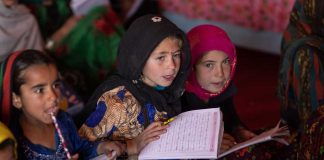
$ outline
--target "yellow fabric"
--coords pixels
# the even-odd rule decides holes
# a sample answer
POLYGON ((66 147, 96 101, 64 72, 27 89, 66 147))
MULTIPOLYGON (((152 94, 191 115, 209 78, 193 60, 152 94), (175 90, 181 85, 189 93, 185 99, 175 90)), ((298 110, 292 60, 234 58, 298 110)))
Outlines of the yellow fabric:
POLYGON ((1 121, 0 124, 0 143, 5 142, 3 141, 9 138, 15 141, 15 147, 14 145, 15 151, 15 155, 17 155, 16 153, 16 149, 17 145, 16 140, 11 132, 8 128, 9 127, 5 126, 1 121))
POLYGON ((14 140, 15 140, 14 136, 13 135, 7 127, 1 122, 0 123, 0 143, 1 143, 8 138, 10 138, 14 140))

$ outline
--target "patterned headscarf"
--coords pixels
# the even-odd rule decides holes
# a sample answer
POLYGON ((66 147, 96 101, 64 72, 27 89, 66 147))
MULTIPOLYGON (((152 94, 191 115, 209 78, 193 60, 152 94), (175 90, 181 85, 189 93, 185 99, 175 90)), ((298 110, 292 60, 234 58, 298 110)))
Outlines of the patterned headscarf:
MULTIPOLYGON (((302 62, 305 64, 311 61, 315 61, 314 56, 316 53, 320 60, 316 65, 320 64, 324 59, 324 20, 324 1, 320 0, 297 0, 292 11, 289 24, 284 34, 282 45, 282 57, 281 68, 279 78, 279 86, 278 91, 281 104, 283 108, 292 107, 289 103, 294 102, 302 107, 309 106, 312 110, 316 110, 318 103, 318 97, 314 93, 318 87, 316 86, 314 70, 309 68, 314 66, 308 65, 308 70, 301 73, 300 69, 305 69, 302 62), (301 85, 292 75, 293 72, 307 81, 303 82, 309 84, 307 88, 299 86, 300 90, 292 87, 295 85, 301 85), (303 59, 299 61, 295 60, 297 53, 302 47, 314 48, 306 53, 303 59), (296 101, 303 96, 310 96, 304 98, 311 100, 302 104, 296 101), (292 97, 293 90, 297 93, 296 97, 292 97), (298 66, 295 68, 292 66, 298 66)), ((324 76, 321 70, 319 77, 324 76)), ((324 84, 324 80, 321 78, 322 84, 324 84)), ((320 90, 318 91, 322 93, 324 91, 320 90)))
POLYGON ((18 51, 13 53, 9 56, 1 63, 0 72, 0 101, 1 103, 0 120, 4 122, 5 124, 9 126, 11 113, 10 109, 11 110, 12 109, 11 104, 12 99, 11 101, 12 82, 12 78, 11 80, 12 74, 12 67, 15 62, 16 58, 21 54, 21 51, 18 51))
POLYGON ((281 64, 279 74, 278 96, 281 104, 281 110, 282 116, 289 124, 291 126, 296 129, 302 129, 305 122, 318 107, 323 104, 324 95, 323 91, 324 81, 324 73, 323 69, 324 59, 324 0, 297 0, 291 14, 289 24, 284 34, 281 51, 282 53, 281 64))
POLYGON ((191 62, 191 71, 190 75, 186 84, 186 91, 194 93, 198 97, 203 100, 207 100, 212 97, 214 97, 220 94, 225 91, 231 82, 233 78, 235 70, 237 57, 235 47, 228 36, 224 30, 216 26, 210 25, 199 25, 190 30, 187 35, 190 43, 192 57, 191 62), (194 69, 194 67, 199 60, 203 57, 205 53, 213 50, 222 51, 227 54, 230 60, 231 64, 231 68, 229 80, 226 83, 220 92, 212 93, 202 88, 197 81, 194 69))

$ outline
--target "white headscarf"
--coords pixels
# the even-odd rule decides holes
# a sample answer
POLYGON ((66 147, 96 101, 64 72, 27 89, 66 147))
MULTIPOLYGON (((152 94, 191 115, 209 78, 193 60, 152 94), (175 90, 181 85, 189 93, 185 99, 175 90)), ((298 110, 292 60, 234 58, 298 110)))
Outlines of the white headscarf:
POLYGON ((37 22, 34 17, 24 5, 16 4, 9 8, 4 5, 2 0, 0 0, 0 63, 9 54, 17 50, 26 49, 32 49, 43 50, 43 42, 38 26, 37 22))

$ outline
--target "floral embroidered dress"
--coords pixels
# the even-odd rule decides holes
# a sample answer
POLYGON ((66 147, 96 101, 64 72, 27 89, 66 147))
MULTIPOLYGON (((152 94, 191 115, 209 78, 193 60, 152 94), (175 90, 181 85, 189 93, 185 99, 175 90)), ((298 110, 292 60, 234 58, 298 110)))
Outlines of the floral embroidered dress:
MULTIPOLYGON (((98 101, 97 108, 95 112, 91 114, 90 118, 87 120, 80 130, 80 135, 87 137, 91 140, 95 140, 99 138, 107 138, 115 140, 120 140, 131 139, 139 135, 144 129, 144 115, 142 111, 139 103, 130 91, 129 91, 123 86, 119 86, 103 94, 98 101)), ((163 120, 167 118, 166 112, 161 112, 157 111, 153 104, 148 103, 144 105, 148 112, 149 123, 156 121, 163 120)))

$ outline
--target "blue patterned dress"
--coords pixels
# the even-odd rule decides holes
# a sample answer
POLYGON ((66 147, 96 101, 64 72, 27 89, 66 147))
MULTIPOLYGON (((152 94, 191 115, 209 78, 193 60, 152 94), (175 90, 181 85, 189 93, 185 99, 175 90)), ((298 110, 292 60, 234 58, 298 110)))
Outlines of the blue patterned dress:
MULTIPOLYGON (((68 148, 72 156, 73 155, 78 153, 81 158, 85 159, 89 159, 98 156, 96 151, 98 143, 93 143, 81 138, 78 134, 77 130, 72 120, 68 114, 62 111, 60 111, 57 116, 57 120, 60 127, 68 148)), ((18 141, 18 153, 19 159, 33 159, 42 160, 49 159, 53 160, 58 159, 67 159, 65 151, 64 151, 62 142, 61 142, 57 132, 55 134, 55 138, 56 148, 55 150, 43 146, 38 144, 34 144, 31 142, 22 134, 23 132, 19 125, 15 125, 18 126, 13 131, 18 141)))

